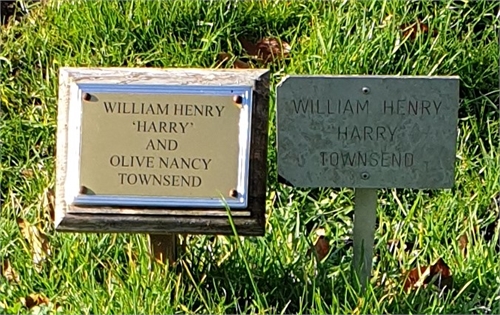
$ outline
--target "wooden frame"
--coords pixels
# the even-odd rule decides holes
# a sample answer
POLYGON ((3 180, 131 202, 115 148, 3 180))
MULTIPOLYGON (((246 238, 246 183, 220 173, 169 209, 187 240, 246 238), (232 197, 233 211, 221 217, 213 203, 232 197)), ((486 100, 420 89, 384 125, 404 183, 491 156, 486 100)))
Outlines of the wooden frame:
POLYGON ((249 161, 247 208, 230 210, 238 235, 263 235, 265 222, 265 205, 267 170, 267 143, 269 92, 269 71, 265 69, 224 70, 200 69, 106 68, 60 68, 59 110, 58 114, 56 176, 56 199, 55 226, 58 231, 73 232, 147 233, 152 234, 178 233, 197 234, 233 234, 225 208, 185 208, 181 207, 157 208, 121 206, 78 206, 68 203, 64 187, 67 180, 68 128, 71 89, 80 84, 96 83, 114 85, 133 84, 195 86, 215 87, 227 86, 250 87, 252 92, 252 104, 249 161))

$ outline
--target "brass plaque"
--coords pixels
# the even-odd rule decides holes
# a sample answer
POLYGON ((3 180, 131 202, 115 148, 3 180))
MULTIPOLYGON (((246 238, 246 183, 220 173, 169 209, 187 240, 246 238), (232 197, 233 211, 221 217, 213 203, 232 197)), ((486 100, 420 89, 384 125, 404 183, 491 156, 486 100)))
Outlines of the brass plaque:
POLYGON ((89 195, 139 196, 160 197, 219 198, 221 194, 227 197, 230 190, 237 187, 239 168, 239 133, 240 109, 234 104, 231 96, 207 95, 97 93, 93 93, 82 101, 82 116, 80 155, 80 183, 89 195))

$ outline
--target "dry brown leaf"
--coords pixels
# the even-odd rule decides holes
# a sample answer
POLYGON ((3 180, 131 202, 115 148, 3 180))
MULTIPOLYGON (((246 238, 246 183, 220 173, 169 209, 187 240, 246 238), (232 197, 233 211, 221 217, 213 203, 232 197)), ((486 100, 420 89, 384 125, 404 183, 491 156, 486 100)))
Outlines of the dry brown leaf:
POLYGON ((258 51, 257 56, 265 62, 263 63, 274 62, 272 61, 288 57, 291 50, 291 48, 289 44, 283 41, 277 40, 279 39, 267 37, 260 40, 256 45, 258 51))
POLYGON ((24 169, 21 171, 21 175, 27 179, 32 179, 34 175, 34 173, 32 169, 24 169))
POLYGON ((15 282, 19 282, 20 280, 19 276, 15 270, 12 267, 9 260, 7 259, 5 259, 2 263, 1 268, 2 266, 1 272, 2 276, 4 276, 8 281, 15 282))
POLYGON ((453 284, 453 280, 450 269, 441 257, 435 264, 429 267, 424 266, 412 269, 407 275, 406 280, 404 284, 404 290, 406 291, 423 286, 425 287, 428 283, 433 283, 441 289, 446 288, 450 289, 453 284))
MULTIPOLYGON (((425 33, 429 33, 429 29, 428 25, 423 23, 419 20, 417 22, 410 24, 403 24, 401 28, 403 33, 403 37, 408 37, 412 40, 414 40, 417 36, 419 34, 425 33)), ((433 30, 431 35, 436 36, 437 34, 437 30, 433 30)))
POLYGON ((231 59, 232 57, 231 55, 225 52, 221 52, 219 53, 218 54, 217 59, 218 59, 220 63, 226 62, 227 61, 231 59))
POLYGON ((236 59, 233 64, 233 67, 237 69, 246 69, 251 68, 251 66, 250 64, 239 59, 236 59))
POLYGON ((242 37, 237 37, 243 47, 247 52, 252 57, 256 58, 264 64, 288 57, 291 50, 290 44, 273 37, 265 37, 260 40, 255 44, 246 39, 242 37))
POLYGON ((411 270, 407 273, 406 278, 404 285, 404 290, 406 291, 423 286, 424 284, 425 286, 425 281, 430 274, 430 270, 431 268, 423 266, 419 267, 418 267, 411 270))
POLYGON ((327 255, 329 252, 330 248, 328 240, 324 237, 326 236, 320 236, 317 241, 315 245, 315 250, 318 256, 319 260, 323 260, 327 255))
POLYGON ((29 309, 34 308, 32 307, 38 306, 43 304, 48 305, 49 303, 49 299, 42 294, 33 293, 24 298, 21 298, 21 303, 22 301, 23 305, 29 309))
POLYGON ((231 59, 231 55, 227 53, 223 52, 221 52, 217 55, 217 59, 218 61, 215 66, 216 69, 221 68, 224 64, 225 63, 231 59))
POLYGON ((328 255, 330 248, 329 242, 327 238, 325 236, 325 230, 321 228, 320 228, 316 230, 315 234, 318 236, 313 244, 313 247, 311 248, 307 251, 307 255, 311 255, 313 250, 316 254, 318 258, 320 261, 328 255))
POLYGON ((22 218, 18 218, 17 222, 23 236, 30 246, 29 250, 32 254, 32 258, 35 268, 40 272, 42 267, 41 264, 51 253, 50 245, 47 237, 40 230, 37 226, 31 224, 22 218))
POLYGON ((461 236, 460 235, 459 242, 459 247, 462 252, 463 256, 466 257, 467 255, 467 251, 468 239, 466 235, 465 234, 461 236))
POLYGON ((435 281, 433 283, 441 289, 445 288, 450 289, 453 285, 453 279, 449 267, 441 257, 431 268, 431 274, 428 278, 427 281, 429 284, 431 281, 435 281))
POLYGON ((328 255, 330 248, 329 242, 325 235, 326 234, 324 229, 320 228, 321 229, 316 230, 316 235, 317 233, 318 237, 314 245, 314 248, 319 260, 321 261, 322 260, 328 255))
POLYGON ((258 54, 258 50, 256 45, 250 41, 240 36, 238 39, 240 42, 242 46, 250 56, 257 56, 258 54))

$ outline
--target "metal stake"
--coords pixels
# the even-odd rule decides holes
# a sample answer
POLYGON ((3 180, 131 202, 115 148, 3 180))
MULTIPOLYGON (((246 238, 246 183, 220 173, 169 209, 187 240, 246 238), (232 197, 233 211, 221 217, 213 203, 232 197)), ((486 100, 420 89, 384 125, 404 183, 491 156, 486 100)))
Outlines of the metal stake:
POLYGON ((354 248, 354 267, 363 288, 364 289, 371 276, 374 238, 376 219, 377 197, 377 189, 355 189, 354 224, 353 234, 354 248))

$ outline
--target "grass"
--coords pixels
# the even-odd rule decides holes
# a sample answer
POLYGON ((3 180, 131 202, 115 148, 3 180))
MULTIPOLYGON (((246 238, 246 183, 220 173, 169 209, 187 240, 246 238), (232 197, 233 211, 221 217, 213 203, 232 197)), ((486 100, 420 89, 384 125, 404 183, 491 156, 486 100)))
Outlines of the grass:
POLYGON ((492 1, 416 1, 240 1, 53 1, 33 7, 21 22, 12 23, 1 30, 0 76, 1 120, 1 172, 0 260, 4 263, 0 281, 0 313, 282 313, 500 313, 500 256, 493 241, 486 240, 482 231, 494 221, 498 210, 490 206, 500 190, 499 118, 497 109, 499 90, 498 5, 492 1), (290 60, 272 65, 270 136, 266 234, 259 238, 227 236, 189 236, 187 249, 178 269, 153 263, 149 257, 147 236, 130 234, 56 234, 51 223, 46 193, 54 186, 54 159, 58 82, 58 67, 66 66, 181 67, 214 67, 217 53, 225 50, 241 56, 238 34, 253 40, 270 35, 289 42, 293 48, 290 60), (294 189, 278 184, 276 179, 275 118, 274 87, 284 74, 362 74, 459 75, 461 79, 461 102, 455 185, 453 189, 436 191, 399 190, 380 190, 373 276, 366 293, 360 292, 349 277, 352 249, 343 242, 352 233, 353 191, 349 189, 294 189), (403 290, 403 271, 432 263, 442 257, 452 272, 454 285, 451 290, 441 291, 432 285, 408 293, 403 290), (26 241, 17 223, 19 219, 38 227, 46 234, 52 251, 40 265, 35 265, 31 257, 35 248, 26 241), (437 32, 436 36, 423 32, 414 41, 401 36, 400 25, 421 19, 437 32), (330 252, 321 262, 309 253, 318 227, 323 228, 330 243, 330 252), (25 306, 27 297, 34 293, 43 294, 50 302, 29 308, 25 306), (412 250, 388 250, 393 239, 414 244, 412 250), (19 276, 19 282, 12 281, 6 273, 6 260, 19 276), (466 256, 459 247, 459 239, 464 234, 468 240, 466 256))

